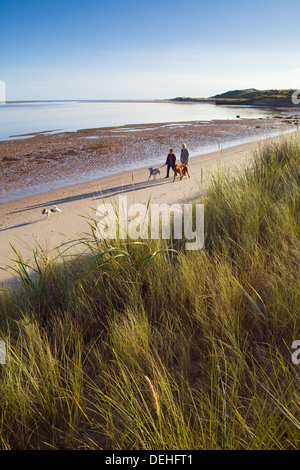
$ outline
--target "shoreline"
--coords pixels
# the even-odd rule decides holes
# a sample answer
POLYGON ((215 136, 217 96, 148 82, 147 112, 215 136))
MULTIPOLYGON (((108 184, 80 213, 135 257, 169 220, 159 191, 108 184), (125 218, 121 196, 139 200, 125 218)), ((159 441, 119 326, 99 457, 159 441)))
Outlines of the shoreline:
POLYGON ((183 142, 187 142, 191 158, 246 143, 249 143, 295 130, 295 126, 276 118, 242 119, 232 120, 219 120, 142 124, 86 129, 73 132, 63 132, 52 134, 40 134, 21 139, 0 142, 0 186, 2 190, 0 194, 0 204, 26 197, 31 193, 39 194, 77 184, 92 181, 96 179, 163 163, 170 148, 174 148, 177 156, 183 142))
MULTIPOLYGON (((55 133, 60 135, 82 133, 92 131, 96 132, 103 130, 112 131, 118 129, 134 128, 152 127, 171 125, 190 125, 194 123, 200 122, 204 123, 223 122, 223 119, 202 119, 204 120, 188 121, 178 121, 170 120, 172 121, 152 122, 139 124, 133 123, 110 126, 84 128, 80 128, 73 130, 55 129, 51 129, 21 134, 10 135, 8 139, 0 139, 0 143, 9 143, 14 141, 42 136, 51 136, 55 133), (14 139, 16 140, 9 140, 14 139)), ((276 119, 293 120, 300 120, 300 114, 299 117, 287 116, 280 116, 264 118, 241 118, 239 119, 258 121, 267 119, 270 120, 276 119)), ((267 107, 273 110, 286 111, 290 111, 292 108, 287 108, 271 106, 255 106, 245 105, 244 108, 263 108, 267 107)), ((226 120, 236 122, 236 119, 228 119, 226 120)), ((229 105, 232 107, 241 107, 234 105, 229 105)), ((300 111, 300 107, 295 109, 300 111)), ((163 100, 167 102, 172 100, 163 100)))
MULTIPOLYGON (((65 184, 59 180, 56 187, 45 189, 38 192, 32 194, 14 198, 4 201, 0 201, 0 205, 9 203, 10 202, 17 202, 27 198, 32 197, 41 196, 47 193, 52 193, 52 192, 74 187, 78 187, 81 185, 90 184, 92 185, 108 178, 114 177, 118 177, 121 175, 128 175, 137 170, 148 171, 148 165, 143 166, 141 161, 141 166, 131 169, 124 168, 126 170, 117 169, 117 171, 112 171, 107 173, 102 176, 97 177, 92 179, 88 179, 85 181, 69 183, 68 182, 65 184)), ((263 136, 255 140, 251 140, 244 142, 234 142, 231 146, 229 143, 228 147, 224 147, 222 151, 233 149, 244 146, 253 144, 257 144, 260 142, 289 134, 298 131, 294 130, 289 131, 291 132, 280 132, 274 135, 271 135, 267 137, 263 136)), ((208 151, 204 151, 197 155, 190 156, 190 161, 191 163, 194 159, 198 159, 207 157, 218 152, 216 149, 208 151)), ((32 192, 32 188, 27 190, 32 192)), ((157 161, 157 165, 159 165, 163 162, 158 163, 157 161)))
POLYGON ((213 97, 202 98, 184 97, 178 97, 176 98, 148 99, 89 99, 71 99, 67 100, 63 99, 50 100, 46 99, 34 100, 29 100, 11 101, 7 100, 3 103, 0 104, 13 104, 36 103, 54 103, 71 102, 94 103, 163 103, 167 102, 176 103, 187 103, 191 102, 202 103, 213 103, 222 106, 228 106, 249 107, 260 108, 281 109, 294 110, 292 109, 300 110, 300 105, 290 105, 277 103, 269 104, 259 103, 250 101, 247 103, 240 101, 233 102, 229 99, 217 99, 213 97))
MULTIPOLYGON (((99 204, 104 201, 115 202, 120 195, 128 197, 128 205, 137 202, 144 204, 150 203, 185 203, 205 196, 212 175, 223 168, 229 170, 231 174, 248 165, 252 159, 252 151, 269 140, 275 141, 285 137, 279 136, 274 138, 240 145, 224 150, 192 158, 189 165, 191 178, 186 177, 181 181, 177 178, 173 184, 172 173, 169 180, 164 179, 166 167, 161 168, 161 178, 148 181, 149 171, 145 168, 129 171, 83 183, 79 183, 62 188, 4 203, 0 205, 0 268, 15 266, 13 261, 15 257, 11 244, 21 253, 25 261, 29 263, 32 258, 33 249, 38 246, 42 246, 51 258, 54 254, 52 250, 66 241, 75 240, 81 237, 83 233, 90 233, 90 228, 86 218, 95 218, 95 212, 99 204), (62 213, 56 213, 46 220, 42 214, 42 209, 56 205, 61 209, 62 213)), ((11 281, 11 274, 6 270, 0 270, 0 284, 11 281)))

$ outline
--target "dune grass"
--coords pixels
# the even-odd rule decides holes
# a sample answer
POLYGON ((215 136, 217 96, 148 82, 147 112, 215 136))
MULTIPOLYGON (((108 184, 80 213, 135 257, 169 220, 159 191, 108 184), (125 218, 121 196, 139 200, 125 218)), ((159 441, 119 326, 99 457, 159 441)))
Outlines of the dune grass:
POLYGON ((51 261, 41 249, 35 253, 33 271, 28 268, 20 253, 16 252, 16 268, 22 287, 20 291, 2 291, 0 298, 0 338, 6 342, 8 363, 0 366, 0 449, 298 449, 300 442, 300 425, 299 400, 300 366, 291 363, 292 342, 300 337, 299 260, 300 256, 299 235, 300 209, 299 195, 300 169, 299 165, 300 143, 298 136, 290 136, 277 143, 265 143, 253 157, 253 166, 232 177, 219 173, 212 183, 205 202, 205 248, 196 252, 185 252, 184 244, 157 240, 146 242, 121 241, 104 242, 89 234, 84 240, 87 250, 84 256, 51 261))

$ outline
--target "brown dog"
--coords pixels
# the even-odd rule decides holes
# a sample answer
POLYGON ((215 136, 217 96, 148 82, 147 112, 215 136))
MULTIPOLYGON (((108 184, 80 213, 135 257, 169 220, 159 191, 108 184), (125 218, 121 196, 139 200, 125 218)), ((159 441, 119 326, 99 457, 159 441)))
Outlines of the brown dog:
POLYGON ((186 175, 188 175, 189 179, 190 177, 188 170, 188 166, 187 163, 184 163, 182 166, 182 177, 186 175))
POLYGON ((180 177, 180 180, 182 180, 183 176, 187 175, 186 174, 190 177, 187 166, 186 162, 185 164, 181 165, 182 166, 176 165, 173 166, 174 175, 173 182, 174 182, 177 175, 181 176, 180 177))
POLYGON ((181 176, 180 177, 180 181, 182 178, 182 166, 177 165, 175 164, 172 168, 174 172, 174 176, 173 181, 174 182, 177 175, 181 176))

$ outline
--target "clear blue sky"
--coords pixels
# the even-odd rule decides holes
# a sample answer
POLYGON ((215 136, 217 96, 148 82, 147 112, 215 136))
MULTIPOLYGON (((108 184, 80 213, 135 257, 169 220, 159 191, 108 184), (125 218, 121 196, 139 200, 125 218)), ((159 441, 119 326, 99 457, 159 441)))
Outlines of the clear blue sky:
POLYGON ((7 100, 66 99, 157 99, 179 96, 210 96, 230 89, 249 88, 300 88, 300 0, 254 0, 250 1, 222 0, 56 0, 0 0, 0 79, 6 82, 7 100))

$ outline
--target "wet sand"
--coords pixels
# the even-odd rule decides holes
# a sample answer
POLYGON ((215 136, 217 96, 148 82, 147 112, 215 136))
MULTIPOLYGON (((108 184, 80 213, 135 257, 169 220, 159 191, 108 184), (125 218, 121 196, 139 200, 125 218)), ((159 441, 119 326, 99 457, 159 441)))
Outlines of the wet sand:
POLYGON ((247 141, 256 140, 287 129, 293 127, 282 119, 266 118, 264 119, 240 119, 223 121, 171 123, 126 126, 115 128, 80 130, 76 132, 60 133, 45 135, 38 134, 33 137, 0 142, 0 203, 76 183, 87 181, 132 169, 155 165, 164 161, 171 147, 178 158, 182 143, 186 142, 192 156, 202 154, 247 141))
MULTIPOLYGON (((202 156, 192 158, 189 165, 191 178, 186 177, 181 181, 172 182, 172 178, 164 179, 166 167, 161 169, 161 178, 148 181, 149 173, 148 169, 144 168, 113 175, 89 182, 78 184, 9 202, 0 205, 0 268, 7 266, 13 267, 15 256, 10 244, 22 253, 25 261, 30 262, 34 248, 39 244, 46 250, 50 257, 55 254, 50 252, 57 246, 67 241, 77 239, 83 233, 91 233, 86 217, 95 218, 95 210, 103 200, 107 202, 118 201, 118 195, 128 196, 128 205, 134 202, 147 203, 150 197, 150 203, 181 203, 203 198, 212 175, 219 169, 227 168, 233 173, 251 162, 253 149, 262 144, 252 143, 237 146, 202 156), (42 214, 42 210, 56 204, 63 212, 53 214, 47 221, 42 214)), ((11 276, 9 271, 0 270, 0 282, 7 283, 11 276)), ((82 246, 78 246, 77 250, 82 250, 82 246)))

